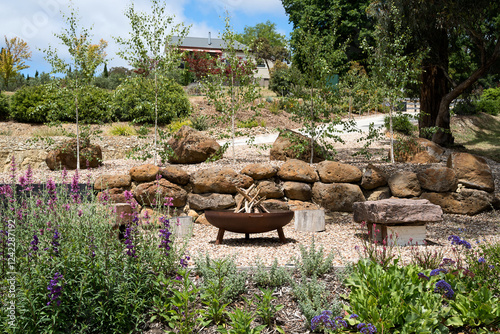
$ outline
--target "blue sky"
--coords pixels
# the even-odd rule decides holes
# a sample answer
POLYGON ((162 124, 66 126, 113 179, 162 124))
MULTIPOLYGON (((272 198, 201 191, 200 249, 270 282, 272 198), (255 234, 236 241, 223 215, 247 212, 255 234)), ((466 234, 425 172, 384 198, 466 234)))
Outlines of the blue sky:
MULTIPOLYGON (((176 24, 182 22, 187 25, 192 25, 189 36, 198 37, 208 36, 209 31, 215 38, 224 28, 223 16, 226 10, 229 12, 234 32, 243 32, 244 26, 251 26, 269 20, 277 25, 278 31, 288 37, 292 29, 280 0, 165 0, 170 15, 175 15, 176 24)), ((67 25, 61 15, 61 11, 68 13, 69 0, 20 0, 18 1, 3 1, 0 5, 0 47, 5 45, 3 34, 10 38, 18 36, 27 42, 32 52, 32 60, 26 63, 31 67, 21 72, 33 76, 36 70, 40 72, 50 72, 51 68, 43 58, 44 54, 41 50, 46 49, 49 45, 58 49, 64 57, 64 47, 60 45, 53 33, 60 33, 67 25)), ((80 25, 86 28, 92 27, 93 41, 97 42, 101 37, 110 43, 107 49, 108 57, 108 68, 116 66, 127 66, 127 64, 117 56, 118 46, 114 43, 113 36, 121 36, 126 37, 129 30, 129 23, 124 14, 125 9, 129 7, 131 1, 113 0, 73 0, 74 6, 79 9, 80 25)), ((133 0, 136 10, 148 11, 150 0, 133 0)))

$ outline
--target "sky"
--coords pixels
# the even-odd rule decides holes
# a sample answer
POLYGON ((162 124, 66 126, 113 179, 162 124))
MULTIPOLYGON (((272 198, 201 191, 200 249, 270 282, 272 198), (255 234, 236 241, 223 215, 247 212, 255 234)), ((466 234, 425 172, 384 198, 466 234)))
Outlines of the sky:
MULTIPOLYGON (((188 36, 197 37, 206 37, 210 31, 213 37, 218 37, 224 28, 224 15, 228 10, 234 32, 240 33, 244 31, 245 26, 253 26, 258 23, 269 21, 275 23, 279 33, 283 34, 288 38, 292 28, 280 0, 165 0, 168 15, 175 15, 174 22, 191 26, 188 36)), ((44 58, 43 50, 50 46, 57 49, 63 58, 67 55, 59 39, 53 35, 61 32, 68 27, 60 12, 69 14, 69 0, 19 0, 15 1, 3 0, 0 4, 0 47, 5 46, 4 35, 8 38, 18 37, 27 42, 32 54, 31 60, 25 63, 31 67, 20 72, 26 75, 34 76, 35 72, 50 72, 51 68, 44 58)), ((92 28, 91 32, 93 36, 92 42, 97 43, 101 38, 109 42, 106 51, 108 55, 108 68, 120 66, 128 67, 127 63, 118 57, 116 53, 119 49, 113 38, 118 36, 127 38, 130 28, 130 24, 124 13, 133 1, 136 11, 150 12, 150 0, 73 0, 74 7, 78 9, 79 23, 81 27, 92 28)))

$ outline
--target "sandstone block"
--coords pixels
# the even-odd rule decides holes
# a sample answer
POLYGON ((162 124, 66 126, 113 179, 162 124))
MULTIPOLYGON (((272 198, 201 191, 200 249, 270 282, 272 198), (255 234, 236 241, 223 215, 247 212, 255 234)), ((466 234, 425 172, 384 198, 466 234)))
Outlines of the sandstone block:
POLYGON ((317 182, 313 186, 312 192, 313 196, 313 201, 326 209, 331 211, 352 212, 354 202, 364 202, 365 198, 359 186, 357 185, 345 183, 336 183, 328 184, 317 182))
POLYGON ((495 188, 493 176, 491 171, 485 159, 468 153, 454 152, 449 157, 447 163, 447 167, 452 168, 455 170, 459 183, 463 184, 465 187, 482 190, 488 192, 494 192, 495 188))
POLYGON ((159 169, 159 172, 162 177, 171 182, 174 183, 181 185, 185 185, 189 183, 190 179, 190 177, 188 173, 181 168, 177 166, 168 165, 168 166, 159 169))
POLYGON ((131 168, 129 172, 130 176, 133 181, 142 182, 150 182, 156 180, 158 176, 159 172, 159 167, 152 164, 145 164, 143 165, 131 168))
POLYGON ((410 172, 397 172, 391 176, 388 180, 388 184, 390 188, 392 195, 398 197, 418 197, 422 193, 420 185, 416 173, 410 172))
POLYGON ((277 168, 273 166, 266 164, 254 163, 256 164, 250 164, 244 167, 241 171, 241 173, 247 175, 251 177, 255 180, 260 180, 267 179, 271 178, 275 176, 277 172, 277 168))
POLYGON ((131 175, 117 175, 110 174, 106 175, 102 175, 97 178, 94 183, 94 190, 101 190, 113 188, 126 188, 130 187, 131 183, 131 175))
POLYGON ((283 188, 285 196, 290 199, 295 200, 307 201, 311 199, 312 195, 312 192, 311 187, 309 184, 300 182, 294 182, 288 181, 283 184, 283 188))
POLYGON ((225 209, 231 207, 235 205, 235 201, 232 195, 228 194, 219 194, 214 193, 210 194, 188 194, 188 203, 190 208, 196 210, 220 210, 225 209))
POLYGON ((192 174, 191 179, 192 188, 194 193, 218 193, 233 194, 237 192, 236 187, 247 188, 253 184, 253 180, 251 177, 237 173, 232 169, 227 167, 221 168, 216 167, 207 169, 200 170, 192 174))
POLYGON ((457 189, 458 181, 455 171, 453 169, 445 167, 430 167, 418 173, 417 176, 418 179, 422 188, 434 192, 452 192, 457 189))
POLYGON ((318 175, 314 167, 303 161, 295 159, 289 159, 282 165, 277 174, 282 180, 288 181, 292 181, 307 182, 312 183, 318 181, 319 179, 318 175))
POLYGON ((187 200, 187 192, 181 187, 161 178, 160 180, 146 183, 139 184, 134 190, 134 198, 142 205, 151 206, 162 205, 166 202, 166 198, 173 198, 172 203, 174 207, 181 207, 185 205, 187 200))
POLYGON ((359 182, 362 178, 363 174, 358 167, 333 161, 324 161, 319 163, 317 167, 317 171, 319 175, 320 181, 324 183, 354 183, 359 182))
POLYGON ((383 186, 387 185, 387 177, 384 171, 380 168, 374 165, 369 164, 363 174, 361 182, 361 186, 365 189, 370 190, 383 186))

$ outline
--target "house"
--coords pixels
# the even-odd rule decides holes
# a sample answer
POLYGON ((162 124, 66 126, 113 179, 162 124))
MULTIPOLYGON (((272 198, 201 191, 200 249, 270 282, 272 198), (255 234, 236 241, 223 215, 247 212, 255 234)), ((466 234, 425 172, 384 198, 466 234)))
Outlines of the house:
MULTIPOLYGON (((173 36, 171 40, 172 44, 177 45, 182 51, 193 51, 206 52, 213 56, 224 55, 224 50, 226 45, 223 39, 219 38, 212 38, 210 32, 207 38, 201 37, 186 37, 181 41, 179 36, 173 36)), ((267 66, 263 62, 257 64, 257 70, 255 77, 259 79, 260 85, 266 87, 269 85, 270 75, 267 66)), ((249 48, 245 45, 235 41, 236 55, 244 59, 248 56, 243 52, 249 48)), ((269 62, 270 69, 273 65, 272 62, 269 62)))

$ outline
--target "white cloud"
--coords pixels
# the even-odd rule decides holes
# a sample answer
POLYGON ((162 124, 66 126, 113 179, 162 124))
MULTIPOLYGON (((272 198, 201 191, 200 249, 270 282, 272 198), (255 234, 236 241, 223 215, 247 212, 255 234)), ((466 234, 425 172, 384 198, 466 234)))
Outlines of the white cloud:
POLYGON ((240 11, 246 14, 273 13, 284 13, 284 9, 280 0, 254 0, 250 1, 246 0, 199 0, 199 2, 204 4, 204 6, 215 9, 217 12, 222 13, 227 9, 231 12, 236 11, 240 11))

